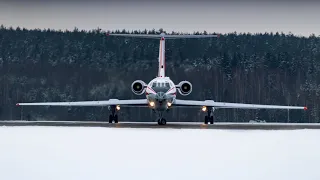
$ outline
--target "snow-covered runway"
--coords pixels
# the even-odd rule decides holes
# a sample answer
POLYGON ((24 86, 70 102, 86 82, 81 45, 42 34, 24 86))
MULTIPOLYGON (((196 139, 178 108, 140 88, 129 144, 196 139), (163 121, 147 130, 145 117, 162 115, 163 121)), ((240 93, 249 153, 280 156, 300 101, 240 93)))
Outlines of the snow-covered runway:
POLYGON ((320 130, 265 131, 227 130, 192 129, 133 129, 86 127, 0 127, 0 179, 7 180, 90 180, 122 179, 126 180, 131 179, 148 180, 181 179, 186 180, 190 179, 223 180, 282 180, 286 179, 295 180, 307 179, 312 180, 320 180, 320 173, 318 166, 320 162, 320 130))

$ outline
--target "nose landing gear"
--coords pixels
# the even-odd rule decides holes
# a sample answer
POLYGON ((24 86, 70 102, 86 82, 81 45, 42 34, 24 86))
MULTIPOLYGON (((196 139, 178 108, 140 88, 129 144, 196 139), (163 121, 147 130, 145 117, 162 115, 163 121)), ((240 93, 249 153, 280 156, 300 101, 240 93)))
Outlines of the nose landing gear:
POLYGON ((156 112, 158 116, 158 120, 156 121, 158 121, 158 125, 166 125, 166 120, 167 119, 163 118, 163 111, 160 111, 156 112))
POLYGON ((159 118, 158 121, 158 125, 166 125, 166 119, 162 118, 159 118))

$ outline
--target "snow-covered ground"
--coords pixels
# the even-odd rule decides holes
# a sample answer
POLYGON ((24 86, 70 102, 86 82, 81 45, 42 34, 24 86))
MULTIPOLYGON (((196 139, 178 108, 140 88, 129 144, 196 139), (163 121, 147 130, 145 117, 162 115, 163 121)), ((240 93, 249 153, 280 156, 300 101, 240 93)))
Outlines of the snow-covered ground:
POLYGON ((320 130, 271 131, 217 130, 200 129, 196 130, 158 129, 139 129, 72 127, 0 127, 0 180, 93 180, 120 179, 127 180, 131 179, 144 180, 198 180, 202 179, 209 180, 282 180, 288 179, 293 180, 320 180, 319 166, 320 160, 320 130))

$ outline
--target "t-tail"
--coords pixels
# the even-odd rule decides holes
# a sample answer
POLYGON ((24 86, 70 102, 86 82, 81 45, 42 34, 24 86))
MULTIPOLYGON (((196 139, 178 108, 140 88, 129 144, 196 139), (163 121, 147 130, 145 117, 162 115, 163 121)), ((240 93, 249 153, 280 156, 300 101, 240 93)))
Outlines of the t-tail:
POLYGON ((108 36, 116 36, 131 37, 140 38, 159 39, 160 37, 159 55, 158 60, 159 64, 158 73, 158 77, 166 77, 165 74, 165 40, 168 39, 172 39, 191 38, 202 38, 219 37, 219 35, 166 35, 165 33, 157 34, 113 34, 107 33, 108 36))

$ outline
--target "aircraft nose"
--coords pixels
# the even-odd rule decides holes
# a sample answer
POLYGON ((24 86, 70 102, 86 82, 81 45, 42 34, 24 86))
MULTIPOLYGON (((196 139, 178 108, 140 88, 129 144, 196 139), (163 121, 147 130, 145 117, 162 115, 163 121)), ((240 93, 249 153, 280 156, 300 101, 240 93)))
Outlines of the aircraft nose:
POLYGON ((156 97, 159 102, 161 103, 165 98, 165 93, 162 92, 158 92, 156 97))
POLYGON ((165 95, 165 93, 163 92, 158 92, 157 95, 159 97, 164 97, 165 95))

